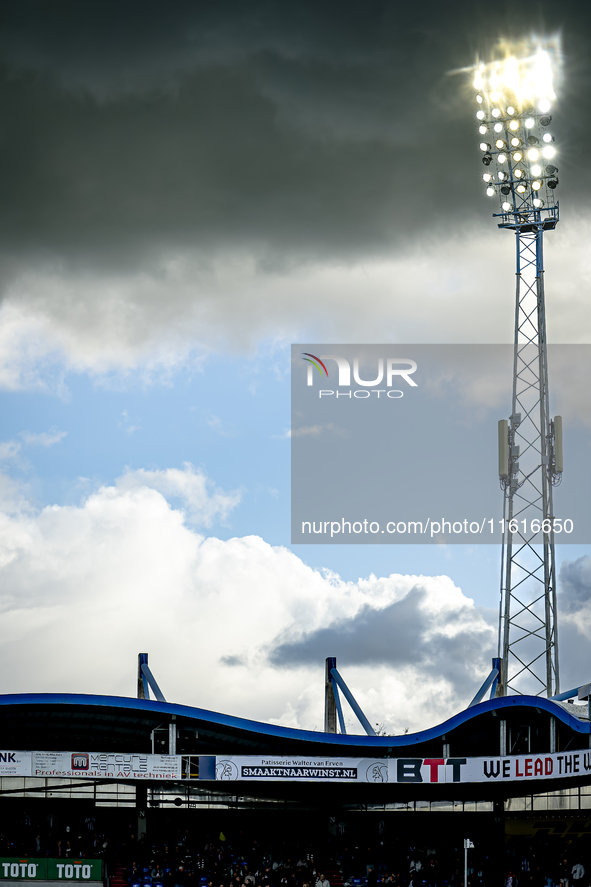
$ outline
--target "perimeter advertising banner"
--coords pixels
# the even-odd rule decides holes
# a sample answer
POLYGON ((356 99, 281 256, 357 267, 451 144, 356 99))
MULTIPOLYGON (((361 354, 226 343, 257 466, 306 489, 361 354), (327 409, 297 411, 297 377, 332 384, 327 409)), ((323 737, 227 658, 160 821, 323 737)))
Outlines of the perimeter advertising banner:
POLYGON ((225 781, 259 781, 381 783, 405 784, 414 783, 493 783, 577 777, 587 774, 591 780, 591 751, 520 756, 476 758, 392 758, 388 759, 348 758, 336 759, 242 756, 216 757, 215 779, 225 781))
POLYGON ((70 752, 38 752, 32 752, 32 775, 38 777, 85 777, 90 778, 172 780, 181 779, 181 756, 152 754, 148 755, 114 753, 70 752))
POLYGON ((44 859, 12 857, 0 858, 0 880, 34 880, 43 881, 47 880, 82 881, 102 881, 102 861, 89 859, 44 859))
POLYGON ((25 752, 5 750, 0 750, 0 776, 31 776, 31 752, 25 752))
POLYGON ((34 751, 36 752, 0 751, 0 776, 70 777, 81 778, 176 780, 181 778, 182 768, 182 756, 160 755, 156 754, 148 755, 113 753, 34 751))

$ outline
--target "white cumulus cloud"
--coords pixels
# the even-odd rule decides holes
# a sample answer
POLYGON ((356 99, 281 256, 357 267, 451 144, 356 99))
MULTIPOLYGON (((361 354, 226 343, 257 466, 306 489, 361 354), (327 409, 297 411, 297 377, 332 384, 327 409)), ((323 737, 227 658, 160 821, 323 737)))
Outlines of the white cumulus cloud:
POLYGON ((187 465, 182 469, 129 471, 113 485, 98 489, 77 505, 44 507, 41 511, 4 509, 0 513, 0 608, 4 629, 0 643, 1 692, 54 691, 133 695, 137 652, 149 652, 151 666, 167 699, 260 719, 322 729, 324 657, 335 652, 320 646, 313 654, 276 664, 282 643, 293 642, 346 623, 352 637, 351 650, 340 650, 339 667, 371 721, 383 723, 392 731, 428 726, 465 706, 488 669, 494 633, 481 612, 447 577, 392 576, 347 582, 332 574, 311 569, 287 548, 273 547, 257 536, 223 540, 198 534, 187 521, 187 513, 210 519, 224 515, 236 500, 217 490, 204 475, 187 465), (364 662, 361 652, 383 613, 391 620, 397 606, 423 620, 414 654, 364 662), (453 665, 469 631, 476 640, 469 680, 463 664, 453 665), (168 498, 180 498, 183 508, 171 507, 168 498))

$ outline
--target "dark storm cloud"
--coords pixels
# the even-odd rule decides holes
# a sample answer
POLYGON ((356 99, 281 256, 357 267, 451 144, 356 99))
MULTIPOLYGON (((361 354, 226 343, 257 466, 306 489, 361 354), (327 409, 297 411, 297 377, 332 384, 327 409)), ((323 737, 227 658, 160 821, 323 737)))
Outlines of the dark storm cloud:
MULTIPOLYGON (((479 216, 477 136, 460 77, 447 77, 446 71, 473 62, 477 48, 486 53, 494 39, 489 15, 473 4, 403 6, 399 3, 267 2, 80 3, 68 2, 0 3, 0 95, 5 126, 0 146, 3 243, 13 260, 54 257, 89 265, 136 266, 159 250, 244 248, 276 261, 278 257, 343 259, 390 252, 406 239, 450 221, 479 216)), ((511 10, 510 19, 497 10, 494 21, 501 31, 508 20, 519 36, 543 22, 543 16, 511 10)), ((569 6, 558 21, 554 6, 547 5, 551 30, 565 25, 565 35, 584 32, 587 21, 568 22, 569 6)), ((589 90, 588 71, 580 61, 579 81, 589 90)), ((572 40, 582 53, 584 37, 572 40)))
POLYGON ((272 664, 281 667, 317 663, 330 655, 341 659, 349 665, 388 665, 396 668, 411 666, 432 668, 436 672, 442 673, 458 687, 469 687, 474 681, 475 662, 479 668, 492 651, 486 648, 492 641, 492 634, 476 612, 459 602, 453 609, 434 609, 425 605, 428 598, 428 591, 416 585, 404 598, 382 609, 375 609, 366 603, 354 617, 340 621, 327 628, 319 629, 295 640, 280 639, 268 656, 272 664))
POLYGON ((559 577, 559 608, 566 613, 573 613, 585 607, 591 599, 591 559, 587 554, 573 561, 562 561, 559 577))

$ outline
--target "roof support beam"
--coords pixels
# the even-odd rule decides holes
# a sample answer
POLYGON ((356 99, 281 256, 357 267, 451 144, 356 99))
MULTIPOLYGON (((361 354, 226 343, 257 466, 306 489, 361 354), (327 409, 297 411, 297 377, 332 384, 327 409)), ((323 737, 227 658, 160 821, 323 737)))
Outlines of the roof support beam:
POLYGON ((347 686, 343 679, 340 675, 336 668, 332 668, 330 673, 342 691, 358 719, 366 731, 367 735, 373 736, 377 735, 347 686))
POLYGON ((162 702, 167 702, 159 687, 148 665, 148 653, 140 653, 138 656, 138 679, 137 698, 142 699, 150 699, 150 690, 151 688, 157 701, 162 702))
POLYGON ((480 703, 495 680, 498 679, 499 671, 497 668, 493 668, 477 693, 467 707, 468 708, 472 707, 480 703))

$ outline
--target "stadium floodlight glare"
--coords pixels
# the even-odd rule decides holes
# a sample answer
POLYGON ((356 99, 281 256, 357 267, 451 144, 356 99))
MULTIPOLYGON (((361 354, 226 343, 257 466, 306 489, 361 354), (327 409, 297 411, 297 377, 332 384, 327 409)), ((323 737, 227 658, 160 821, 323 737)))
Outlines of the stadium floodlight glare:
POLYGON ((531 38, 516 45, 501 43, 494 62, 479 62, 472 68, 480 135, 493 131, 494 149, 487 142, 480 145, 487 172, 483 175, 486 195, 500 200, 500 212, 495 213, 500 227, 513 231, 516 237, 516 297, 512 410, 509 422, 503 419, 508 453, 507 474, 500 477, 504 498, 504 525, 498 655, 503 662, 497 693, 504 696, 509 692, 551 696, 559 692, 558 644, 556 616, 556 573, 554 549, 552 487, 560 482, 562 469, 556 459, 557 433, 549 412, 545 309, 543 275, 543 233, 556 227, 559 215, 555 193, 559 184, 554 136, 546 130, 553 121, 550 112, 556 104, 556 86, 560 72, 560 50, 559 37, 548 39, 531 38), (538 535, 525 531, 533 518, 540 522, 538 535), (542 158, 553 165, 542 166, 542 158))

